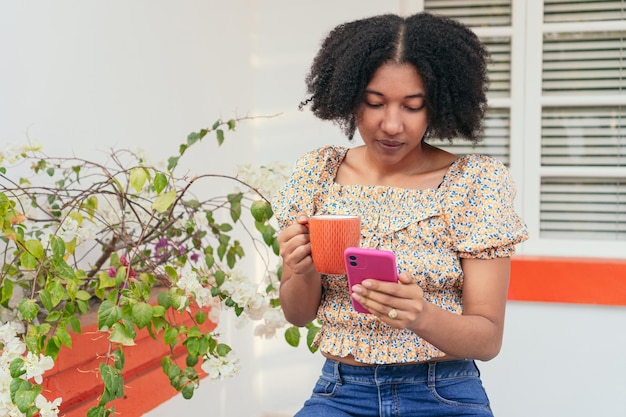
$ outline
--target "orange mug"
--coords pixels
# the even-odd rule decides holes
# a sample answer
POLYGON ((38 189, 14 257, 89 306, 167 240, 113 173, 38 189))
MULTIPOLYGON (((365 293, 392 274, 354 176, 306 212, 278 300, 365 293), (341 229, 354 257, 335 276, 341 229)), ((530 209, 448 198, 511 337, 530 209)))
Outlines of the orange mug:
POLYGON ((316 270, 321 273, 328 274, 345 274, 344 252, 347 247, 359 247, 361 234, 361 224, 359 216, 349 215, 316 215, 309 218, 308 223, 311 246, 311 254, 316 270))

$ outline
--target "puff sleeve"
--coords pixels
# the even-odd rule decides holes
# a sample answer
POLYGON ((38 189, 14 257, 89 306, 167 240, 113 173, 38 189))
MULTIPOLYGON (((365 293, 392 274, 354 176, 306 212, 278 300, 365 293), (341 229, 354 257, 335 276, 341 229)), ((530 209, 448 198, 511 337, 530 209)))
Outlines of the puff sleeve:
POLYGON ((461 194, 464 198, 452 199, 450 224, 455 248, 461 258, 470 258, 487 259, 512 256, 515 252, 515 245, 528 239, 528 230, 522 219, 518 216, 514 209, 515 186, 511 179, 509 170, 500 161, 486 156, 478 155, 468 159, 461 180, 456 184, 464 189, 463 193, 457 190, 457 197, 461 194))
POLYGON ((322 173, 324 173, 326 148, 321 148, 305 154, 296 161, 294 168, 288 181, 282 185, 272 199, 272 206, 275 216, 278 221, 280 229, 283 229, 295 221, 296 216, 298 212, 304 212, 312 216, 316 211, 316 204, 321 192, 322 184, 322 173))

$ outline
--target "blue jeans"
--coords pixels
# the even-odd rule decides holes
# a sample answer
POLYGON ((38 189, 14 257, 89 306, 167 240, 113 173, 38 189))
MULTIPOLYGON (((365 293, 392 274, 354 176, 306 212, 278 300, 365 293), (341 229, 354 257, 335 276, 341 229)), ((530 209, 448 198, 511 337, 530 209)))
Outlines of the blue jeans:
POLYGON ((303 407, 294 417, 445 417, 461 416, 493 417, 487 396, 481 382, 479 371, 473 360, 442 361, 420 364, 398 365, 351 366, 327 359, 312 394, 303 407))

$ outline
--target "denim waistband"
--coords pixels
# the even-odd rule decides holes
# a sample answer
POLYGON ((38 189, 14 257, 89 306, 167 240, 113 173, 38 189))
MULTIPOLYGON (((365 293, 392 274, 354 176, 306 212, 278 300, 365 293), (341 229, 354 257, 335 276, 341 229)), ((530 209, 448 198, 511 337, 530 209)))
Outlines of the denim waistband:
POLYGON ((427 382, 432 385, 437 380, 464 377, 479 377, 480 373, 473 360, 447 360, 416 364, 391 364, 360 366, 349 365, 327 358, 322 369, 323 373, 336 379, 359 383, 370 384, 395 383, 406 383, 427 382))

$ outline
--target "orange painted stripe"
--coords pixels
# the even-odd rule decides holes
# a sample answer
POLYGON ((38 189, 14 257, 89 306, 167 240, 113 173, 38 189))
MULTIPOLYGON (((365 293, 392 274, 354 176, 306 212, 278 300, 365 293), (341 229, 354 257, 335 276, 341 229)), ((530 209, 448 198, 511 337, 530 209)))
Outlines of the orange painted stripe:
POLYGON ((520 301, 606 305, 626 305, 626 259, 590 259, 580 258, 520 256, 512 258, 511 271, 511 280, 509 290, 509 300, 520 301))
MULTIPOLYGON (((89 315, 83 318, 83 334, 72 334, 72 349, 63 349, 55 362, 55 367, 45 375, 42 385, 44 389, 43 394, 50 401, 61 396, 60 416, 68 417, 85 417, 88 409, 97 404, 104 387, 98 373, 98 367, 109 349, 109 343, 106 334, 97 330, 97 325, 89 322, 95 319, 89 315)), ((108 404, 108 407, 114 406, 117 414, 126 417, 139 417, 178 394, 161 370, 161 359, 167 355, 172 355, 175 362, 185 368, 186 348, 179 344, 172 351, 160 340, 152 339, 146 329, 138 331, 134 346, 124 348, 126 361, 123 372, 125 396, 108 404)), ((180 320, 180 325, 191 326, 195 324, 187 313, 182 313, 180 320)), ((216 325, 208 321, 200 327, 204 331, 212 331, 216 325)), ((196 370, 201 378, 207 375, 197 365, 196 370)))

